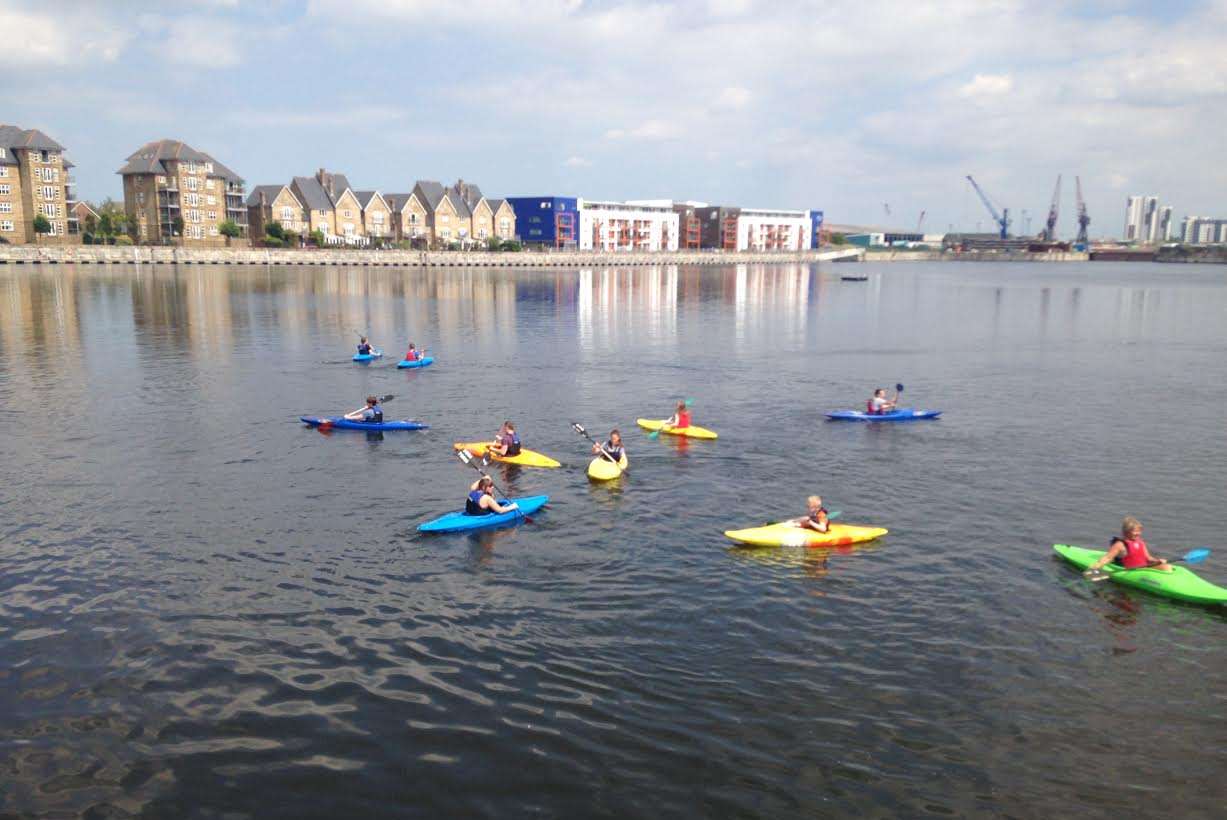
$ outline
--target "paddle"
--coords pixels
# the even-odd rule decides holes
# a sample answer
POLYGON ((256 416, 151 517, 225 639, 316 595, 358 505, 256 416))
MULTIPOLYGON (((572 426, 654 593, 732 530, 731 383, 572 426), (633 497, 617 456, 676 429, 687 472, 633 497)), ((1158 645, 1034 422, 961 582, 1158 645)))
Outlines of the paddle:
POLYGON ((891 409, 894 411, 898 411, 898 401, 900 394, 904 391, 904 386, 902 383, 898 383, 895 385, 896 389, 896 394, 894 402, 893 402, 895 406, 891 409))
MULTIPOLYGON (((1183 563, 1194 564, 1201 563, 1210 555, 1211 551, 1209 547, 1200 547, 1190 551, 1184 555, 1173 559, 1165 559, 1168 563, 1185 562, 1183 563)), ((1099 582, 1109 578, 1111 574, 1104 572, 1100 568, 1083 575, 1094 582, 1099 582)))
MULTIPOLYGON (((664 428, 664 422, 668 420, 662 420, 662 427, 655 430, 649 433, 648 438, 653 440, 659 437, 664 428)), ((683 405, 688 408, 693 404, 694 400, 693 398, 686 398, 683 405)))
MULTIPOLYGON (((483 476, 487 476, 480 466, 473 462, 473 455, 466 449, 461 449, 456 453, 458 458, 465 464, 471 466, 483 476)), ((513 510, 527 523, 533 523, 532 517, 523 513, 518 506, 513 510)), ((509 500, 511 500, 509 496, 496 486, 492 482, 492 486, 500 495, 509 500)), ((483 458, 483 465, 488 464, 483 458)))
POLYGON ((573 429, 599 448, 601 454, 609 461, 619 468, 620 472, 624 474, 629 472, 628 468, 621 467, 619 460, 614 459, 612 455, 606 450, 604 445, 597 442, 589 435, 585 428, 576 422, 572 422, 573 429))
MULTIPOLYGON (((388 394, 383 396, 378 397, 378 402, 376 403, 382 404, 392 400, 396 397, 392 394, 388 394)), ((324 429, 332 427, 334 423, 331 419, 323 419, 319 425, 320 429, 324 429)))

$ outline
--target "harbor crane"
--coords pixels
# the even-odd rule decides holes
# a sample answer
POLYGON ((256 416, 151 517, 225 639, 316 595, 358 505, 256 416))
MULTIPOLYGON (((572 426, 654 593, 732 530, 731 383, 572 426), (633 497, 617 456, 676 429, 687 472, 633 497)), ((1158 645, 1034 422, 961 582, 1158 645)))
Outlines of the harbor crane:
POLYGON ((1001 239, 1008 239, 1008 229, 1011 223, 1009 216, 1009 209, 1005 208, 999 213, 989 198, 976 182, 972 176, 968 175, 966 177, 999 227, 999 234, 1001 239))
POLYGON ((1076 177, 1076 196, 1077 220, 1079 228, 1077 236, 1076 243, 1082 246, 1086 246, 1088 242, 1088 227, 1091 221, 1088 214, 1082 192, 1080 181, 1080 177, 1076 177))
POLYGON ((1047 217, 1046 226, 1040 238, 1048 242, 1052 242, 1056 241, 1056 225, 1058 220, 1060 195, 1062 176, 1058 175, 1057 181, 1049 211, 1047 217))
POLYGON ((915 232, 919 234, 921 230, 926 214, 926 210, 922 210, 919 216, 915 232))

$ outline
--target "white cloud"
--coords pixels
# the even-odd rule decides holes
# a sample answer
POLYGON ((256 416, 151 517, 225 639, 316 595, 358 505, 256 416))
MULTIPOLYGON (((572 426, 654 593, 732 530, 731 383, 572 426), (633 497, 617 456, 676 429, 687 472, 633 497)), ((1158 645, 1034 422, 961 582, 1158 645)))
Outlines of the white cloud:
POLYGON ((746 107, 751 102, 753 95, 750 90, 741 86, 730 86, 723 89, 720 93, 716 101, 718 107, 730 109, 741 109, 746 107))
POLYGON ((972 80, 958 89, 958 95, 965 98, 975 98, 994 97, 1009 94, 1013 87, 1012 77, 1005 75, 976 74, 972 80))
POLYGON ((107 19, 96 15, 90 9, 81 9, 70 15, 23 11, 0 8, 0 30, 13 36, 12 41, 0 51, 0 66, 23 67, 51 67, 75 65, 93 61, 112 62, 118 58, 129 38, 128 34, 107 19))
POLYGON ((592 166, 592 162, 585 158, 578 156, 572 156, 564 161, 563 166, 570 168, 586 168, 592 166))
POLYGON ((680 135, 679 129, 676 123, 658 119, 649 119, 630 129, 615 128, 605 132, 605 137, 610 140, 620 140, 624 139, 649 141, 674 139, 680 135))

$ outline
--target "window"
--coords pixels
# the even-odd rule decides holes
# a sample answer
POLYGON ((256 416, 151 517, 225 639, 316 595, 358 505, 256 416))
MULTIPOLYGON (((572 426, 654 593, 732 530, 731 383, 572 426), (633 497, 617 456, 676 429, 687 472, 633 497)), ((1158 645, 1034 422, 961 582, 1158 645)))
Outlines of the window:
POLYGON ((443 228, 445 229, 440 230, 439 234, 441 238, 446 239, 450 238, 451 234, 449 229, 443 228))
POLYGON ((216 221, 217 217, 217 213, 214 209, 207 212, 207 218, 211 221, 216 221))
POLYGON ((0 232, 12 232, 14 229, 14 223, 10 220, 0 220, 0 232))
POLYGON ((186 178, 186 186, 189 191, 196 191, 198 188, 198 180, 195 176, 190 176, 186 178))
POLYGON ((167 181, 166 177, 162 175, 158 175, 156 178, 156 184, 161 185, 165 185, 167 181))
POLYGON ((483 240, 487 238, 487 231, 484 227, 478 230, 478 238, 483 240))
POLYGON ((0 202, 0 213, 12 213, 13 208, 11 202, 0 202))
POLYGON ((410 215, 409 221, 412 226, 418 224, 418 214, 412 212, 410 215))
POLYGON ((211 173, 214 171, 214 166, 212 162, 205 163, 205 168, 206 172, 211 173))
POLYGON ((199 210, 188 210, 188 221, 195 223, 201 222, 201 214, 199 210))
POLYGON ((136 201, 138 205, 144 205, 145 201, 145 193, 142 191, 138 191, 136 194, 136 201))
POLYGON ((185 204, 190 207, 197 207, 199 204, 199 199, 198 194, 194 193, 189 193, 185 195, 185 204))
POLYGON ((3 147, 0 147, 0 159, 5 158, 7 149, 3 147))
POLYGON ((9 195, 11 192, 11 186, 8 184, 0 184, 0 195, 9 195))
POLYGON ((206 190, 215 190, 215 181, 212 179, 206 179, 205 186, 206 190))
POLYGON ((376 212, 372 214, 372 221, 377 224, 382 224, 384 221, 384 214, 381 212, 376 212))
POLYGON ((281 220, 287 222, 293 219, 293 209, 289 206, 283 206, 281 209, 281 220))
POLYGON ((56 222, 54 221, 49 223, 50 227, 50 235, 64 235, 64 226, 62 222, 56 222))
POLYGON ((215 226, 210 228, 209 235, 215 237, 219 235, 219 229, 215 226))
MULTIPOLYGON (((9 169, 8 171, 8 166, 0 166, 0 178, 4 178, 8 177, 9 169)), ((0 156, 2 156, 3 149, 0 149, 0 156)))
POLYGON ((43 199, 55 199, 56 190, 54 186, 42 186, 41 192, 43 199))
POLYGON ((510 220, 506 218, 500 219, 499 228, 501 233, 505 236, 510 232, 510 220))
POLYGON ((447 214, 440 214, 439 218, 441 222, 447 224, 450 220, 450 216, 447 214))
POLYGON ((343 226, 343 233, 347 236, 352 236, 354 233, 354 227, 353 223, 347 222, 343 226))
POLYGON ((352 218, 352 211, 347 209, 343 211, 343 217, 348 218, 352 218))
POLYGON ((213 195, 207 195, 206 199, 207 205, 216 205, 216 197, 213 195))

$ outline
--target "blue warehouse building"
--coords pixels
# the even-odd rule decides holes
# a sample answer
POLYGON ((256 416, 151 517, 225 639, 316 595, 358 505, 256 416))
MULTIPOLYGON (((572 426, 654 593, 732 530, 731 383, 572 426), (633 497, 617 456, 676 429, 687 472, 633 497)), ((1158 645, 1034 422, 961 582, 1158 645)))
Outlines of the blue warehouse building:
POLYGON ((810 248, 817 249, 821 246, 821 233, 823 229, 824 216, 824 212, 820 210, 809 210, 811 225, 811 239, 810 248))
POLYGON ((575 248, 578 243, 579 217, 579 199, 574 197, 513 197, 506 200, 514 210, 516 218, 516 230, 522 243, 534 245, 546 245, 558 248, 575 248))

